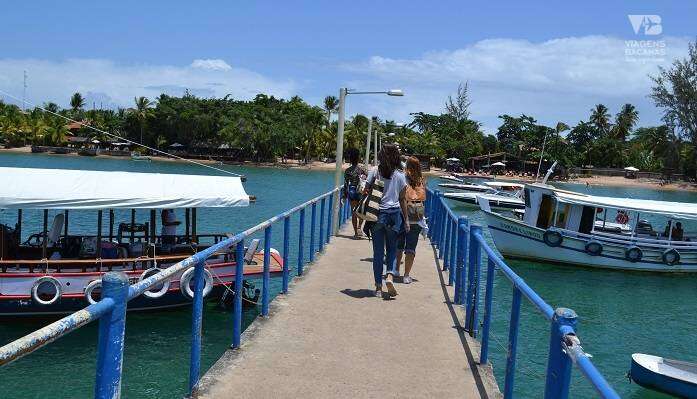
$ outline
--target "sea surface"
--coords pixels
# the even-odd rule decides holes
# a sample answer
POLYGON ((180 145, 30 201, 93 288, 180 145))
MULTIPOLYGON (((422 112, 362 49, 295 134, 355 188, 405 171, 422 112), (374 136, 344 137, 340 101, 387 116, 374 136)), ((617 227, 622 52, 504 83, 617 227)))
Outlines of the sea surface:
MULTIPOLYGON (((578 333, 585 351, 593 355, 593 361, 623 398, 664 398, 630 383, 625 378, 632 352, 641 352, 697 362, 697 346, 694 341, 697 324, 697 276, 618 272, 509 260, 509 265, 553 307, 565 306, 574 309, 579 315, 578 333)), ((189 307, 176 310, 128 314, 123 384, 123 398, 160 398, 183 397, 187 390, 191 312, 189 307)), ((91 398, 93 390, 97 332, 96 324, 87 326, 0 370, 0 398, 91 398)), ((330 189, 333 181, 332 172, 268 168, 217 166, 247 176, 245 187, 248 193, 257 196, 257 202, 246 208, 199 210, 199 232, 235 232, 247 228, 330 189)), ((520 326, 515 391, 518 398, 537 398, 542 396, 550 327, 529 303, 523 301, 520 326)), ((219 173, 199 166, 172 162, 142 162, 118 159, 44 155, 0 154, 0 166, 32 167, 179 173, 219 173)), ((504 275, 497 274, 495 281, 491 358, 499 385, 503 386, 512 287, 504 275)), ((228 347, 232 338, 231 311, 221 310, 208 303, 204 309, 202 369, 207 370, 228 347)), ((689 202, 697 201, 697 194, 628 188, 587 187, 567 184, 566 189, 605 195, 689 202)), ((0 346, 48 323, 52 319, 0 319, 0 346)), ((96 228, 96 212, 70 212, 70 231, 92 233, 96 228)), ((574 371, 571 394, 575 398, 597 397, 578 371, 574 371)), ((27 233, 41 228, 41 213, 25 211, 23 229, 27 233)), ((456 212, 470 217, 472 223, 482 223, 481 213, 451 203, 456 212)), ((16 212, 0 211, 0 223, 15 224, 16 212)), ((274 247, 281 248, 282 227, 278 225, 273 229, 274 247)), ((258 314, 258 309, 247 309, 243 325, 248 325, 258 314)), ((116 222, 129 219, 130 215, 122 211, 116 215, 116 222)), ((295 268, 296 248, 291 244, 291 264, 295 268)), ((297 216, 291 222, 291 232, 297 232, 297 216)), ((273 294, 281 289, 278 279, 273 282, 273 294)), ((138 212, 138 220, 148 220, 147 212, 138 212)), ((697 226, 687 224, 685 231, 695 231, 697 226)), ((438 182, 432 177, 431 186, 438 182)))

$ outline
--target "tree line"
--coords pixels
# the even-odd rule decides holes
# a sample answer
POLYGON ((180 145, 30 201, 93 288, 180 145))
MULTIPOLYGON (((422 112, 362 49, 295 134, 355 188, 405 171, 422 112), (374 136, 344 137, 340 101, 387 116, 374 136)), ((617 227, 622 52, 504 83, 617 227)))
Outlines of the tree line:
MULTIPOLYGON (((697 160, 697 50, 691 42, 686 59, 676 59, 669 68, 659 68, 648 96, 663 112, 662 125, 637 128, 638 112, 633 104, 626 104, 613 112, 601 103, 590 109, 588 118, 573 125, 562 122, 547 127, 528 115, 513 116, 505 114, 500 116, 501 123, 494 135, 484 134, 481 123, 472 118, 469 108, 471 104, 467 84, 460 84, 455 94, 447 99, 441 114, 413 113, 411 122, 402 127, 389 120, 374 119, 373 128, 386 141, 397 142, 405 153, 430 155, 437 164, 452 156, 464 160, 473 156, 504 151, 524 160, 536 161, 541 157, 558 161, 565 166, 623 167, 631 165, 643 170, 660 172, 665 170, 695 176, 697 160)), ((333 159, 338 127, 332 116, 337 110, 338 99, 328 95, 321 106, 311 105, 296 96, 286 100, 262 94, 251 100, 237 100, 230 98, 199 98, 186 92, 181 98, 163 94, 152 100, 145 97, 135 98, 131 108, 86 110, 83 95, 76 93, 70 98, 70 108, 62 108, 51 102, 25 112, 15 105, 0 102, 0 135, 6 146, 37 145, 65 146, 68 135, 73 134, 104 142, 114 138, 86 127, 71 133, 61 115, 124 138, 163 150, 175 142, 189 148, 234 148, 240 160, 271 161, 292 157, 306 161, 333 159)), ((357 148, 364 154, 369 118, 359 113, 346 122, 344 149, 357 148)))

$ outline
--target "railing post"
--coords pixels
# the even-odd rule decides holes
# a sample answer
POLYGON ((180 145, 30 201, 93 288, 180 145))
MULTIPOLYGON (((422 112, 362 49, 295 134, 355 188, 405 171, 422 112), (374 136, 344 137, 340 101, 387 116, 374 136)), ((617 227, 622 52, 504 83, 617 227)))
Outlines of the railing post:
POLYGON ((329 243, 332 235, 332 232, 331 227, 332 229, 333 214, 332 209, 333 211, 333 204, 334 196, 330 194, 329 199, 328 210, 327 225, 327 233, 326 242, 329 243))
POLYGON ((453 286, 457 272, 457 258, 456 260, 457 251, 458 223, 457 219, 451 219, 451 237, 449 259, 449 264, 448 285, 453 286))
POLYGON ((325 233, 324 224, 325 202, 326 197, 324 197, 320 200, 319 223, 319 247, 318 251, 321 252, 324 250, 325 242, 324 231, 325 233))
POLYGON ((198 388, 197 386, 199 381, 202 337, 202 326, 203 300, 203 290, 205 283, 204 279, 205 259, 195 264, 194 281, 194 291, 192 311, 192 330, 189 379, 189 396, 193 396, 198 388))
POLYGON ((563 329, 574 331, 576 330, 577 316, 573 310, 566 308, 556 308, 551 324, 550 340, 544 399, 564 399, 568 398, 572 361, 563 351, 562 344, 564 337, 563 329))
MULTIPOLYGON (((305 212, 305 208, 301 208, 300 212, 298 247, 297 273, 299 276, 303 274, 304 266, 304 248, 303 244, 304 238, 305 212)), ((340 218, 340 212, 339 215, 340 218)))
POLYGON ((283 248, 283 265, 282 286, 282 290, 284 294, 288 294, 289 278, 289 251, 290 229, 290 214, 284 218, 283 248))
POLYGON ((439 242, 439 238, 440 228, 439 230, 441 215, 441 210, 442 208, 440 200, 440 195, 441 195, 440 191, 436 190, 433 200, 433 210, 434 216, 432 226, 432 234, 431 239, 432 245, 436 248, 438 248, 439 242))
POLYGON ((313 202, 311 206, 311 221, 310 232, 309 255, 309 262, 314 262, 315 257, 316 227, 316 213, 317 203, 313 202))
POLYGON ((241 343, 242 321, 242 295, 243 289, 244 259, 244 240, 242 239, 236 244, 236 257, 235 280, 235 294, 233 298, 233 341, 232 348, 239 348, 241 343))
POLYGON ((437 197, 439 190, 436 190, 430 193, 428 204, 428 216, 427 221, 429 229, 427 235, 433 244, 435 222, 437 213, 435 203, 436 205, 435 199, 437 197))
POLYGON ((439 196, 439 200, 441 208, 441 217, 439 221, 439 250, 445 246, 446 232, 446 221, 448 217, 447 209, 445 201, 442 192, 439 196))
POLYGON ((478 289, 479 284, 477 280, 477 275, 476 271, 479 270, 481 263, 481 245, 475 236, 481 235, 481 226, 475 225, 470 226, 469 247, 469 260, 468 279, 466 295, 466 326, 471 336, 476 337, 477 327, 477 311, 478 289))
POLYGON ((271 240, 272 226, 270 225, 264 229, 264 249, 263 266, 262 289, 262 316, 268 316, 269 312, 270 288, 270 266, 271 244, 271 240))
POLYGON ((462 273, 464 269, 465 260, 465 256, 467 256, 467 231, 465 230, 467 227, 467 218, 463 216, 457 217, 457 253, 455 261, 455 266, 458 270, 455 274, 455 292, 453 295, 453 301, 458 305, 462 305, 462 273))
MULTIPOLYGON (((520 312, 522 294, 520 290, 514 285, 513 292, 512 305, 510 317, 508 349, 504 389, 504 399, 509 399, 513 397, 513 393, 515 374, 515 368, 517 349, 518 330, 519 326, 520 312)), ((559 345, 561 349, 561 341, 559 345)))
POLYGON ((484 310, 484 317, 481 341, 480 364, 486 364, 488 361, 488 357, 489 337, 492 313, 493 291, 493 282, 495 270, 495 264, 492 259, 488 259, 487 266, 487 275, 484 310))
POLYGON ((99 321, 98 352, 94 393, 95 398, 120 398, 124 342, 127 300, 129 284, 127 276, 121 272, 108 272, 102 276, 102 297, 112 299, 114 304, 110 311, 102 316, 99 321))
POLYGON ((448 270, 449 262, 448 256, 450 244, 451 229, 450 216, 446 208, 443 212, 444 218, 443 222, 445 234, 444 237, 444 245, 439 248, 439 258, 443 260, 443 270, 448 270))

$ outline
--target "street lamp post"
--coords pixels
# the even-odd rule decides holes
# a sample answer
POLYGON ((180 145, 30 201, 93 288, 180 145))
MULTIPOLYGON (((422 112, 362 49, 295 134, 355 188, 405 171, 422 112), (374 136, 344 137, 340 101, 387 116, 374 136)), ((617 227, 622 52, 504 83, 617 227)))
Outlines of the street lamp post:
POLYGON ((370 162, 369 163, 370 147, 371 142, 372 126, 373 118, 372 116, 369 120, 366 141, 366 148, 364 162, 366 168, 367 168, 370 162))
MULTIPOLYGON (((348 94, 386 94, 390 96, 403 96, 403 90, 394 89, 386 91, 356 91, 346 88, 340 88, 339 96, 338 115, 338 126, 336 152, 336 165, 335 172, 334 187, 339 187, 342 172, 343 160, 343 146, 344 136, 345 114, 345 99, 348 94)), ((333 194, 333 207, 332 230, 335 235, 338 234, 340 202, 339 191, 333 194)))

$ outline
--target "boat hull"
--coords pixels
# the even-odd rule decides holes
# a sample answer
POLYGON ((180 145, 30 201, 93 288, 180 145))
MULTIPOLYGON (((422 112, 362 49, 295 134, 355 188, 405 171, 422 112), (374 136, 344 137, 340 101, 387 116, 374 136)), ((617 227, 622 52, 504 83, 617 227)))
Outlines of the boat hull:
POLYGON ((640 261, 632 262, 625 258, 625 252, 628 246, 603 243, 603 252, 599 255, 592 255, 586 252, 585 247, 588 240, 581 239, 564 235, 561 245, 554 247, 547 245, 544 240, 545 230, 527 225, 518 220, 495 213, 485 211, 486 219, 490 232, 498 250, 506 258, 526 259, 553 263, 609 269, 660 272, 697 272, 697 252, 680 252, 681 259, 679 263, 669 266, 663 262, 661 251, 646 248, 642 248, 643 256, 640 261))
POLYGON ((630 373, 631 379, 639 385, 645 388, 684 398, 697 398, 697 383, 694 382, 697 377, 693 371, 686 371, 682 369, 673 367, 670 363, 671 362, 679 366, 687 366, 693 369, 696 365, 690 363, 667 360, 657 356, 646 355, 642 354, 633 354, 630 373))
MULTIPOLYGON (((505 210, 524 209, 524 204, 515 202, 501 201, 489 198, 489 204, 491 209, 500 210, 505 210)), ((460 203, 467 207, 479 209, 480 208, 478 199, 478 195, 458 196, 452 196, 444 195, 444 198, 459 202, 460 203)))

